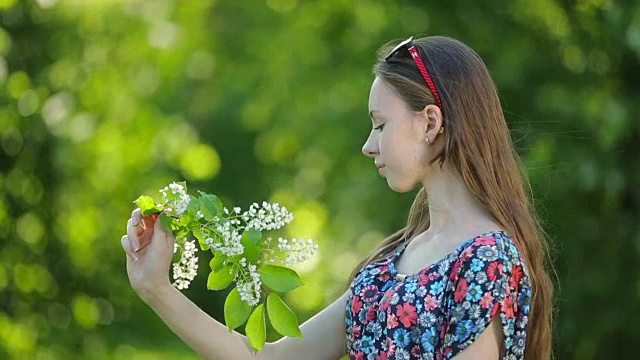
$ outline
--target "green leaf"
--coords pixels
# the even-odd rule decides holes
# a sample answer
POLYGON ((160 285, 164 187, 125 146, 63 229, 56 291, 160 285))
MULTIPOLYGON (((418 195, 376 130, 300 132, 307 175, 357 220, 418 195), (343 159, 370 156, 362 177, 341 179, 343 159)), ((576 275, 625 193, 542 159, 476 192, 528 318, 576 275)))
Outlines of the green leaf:
POLYGON ((204 251, 206 251, 210 249, 210 246, 205 242, 208 236, 204 234, 196 229, 193 233, 194 236, 198 241, 200 245, 200 248, 204 251))
POLYGON ((338 360, 350 360, 349 355, 345 355, 338 360))
POLYGON ((204 216, 205 220, 209 221, 213 220, 213 218, 222 214, 223 205, 217 196, 209 194, 199 191, 201 196, 199 200, 200 204, 200 211, 204 216))
POLYGON ((286 292, 294 289, 304 284, 295 271, 291 269, 275 265, 266 264, 260 267, 258 271, 261 275, 261 279, 264 285, 273 291, 278 292, 286 292))
POLYGON ((177 221, 178 223, 179 224, 184 227, 188 227, 188 226, 191 221, 191 219, 189 215, 187 214, 182 214, 184 215, 180 215, 177 221))
POLYGON ((227 265, 223 267, 220 271, 216 272, 210 272, 207 283, 207 288, 210 290, 221 290, 226 288, 233 282, 235 275, 234 273, 230 273, 232 267, 227 265))
POLYGON ((162 226, 167 230, 172 232, 175 230, 174 219, 170 217, 164 213, 161 213, 159 218, 162 226))
POLYGON ((299 328, 296 316, 277 294, 271 293, 267 298, 267 310, 269 318, 274 329, 281 334, 285 336, 304 338, 299 328))
POLYGON ((250 228, 245 231, 243 235, 246 234, 253 244, 257 245, 261 242, 262 238, 262 234, 259 230, 252 228, 250 228))
POLYGON ((190 197, 191 199, 187 208, 187 212, 195 216, 200 209, 200 200, 197 198, 191 195, 190 197))
POLYGON ((248 320, 245 328, 245 332, 247 336, 249 342, 252 347, 257 351, 263 348, 266 338, 266 326, 265 319, 264 304, 259 304, 250 316, 248 320))
POLYGON ((243 324, 249 317, 252 311, 253 307, 246 302, 242 300, 238 291, 236 287, 227 295, 224 306, 224 312, 225 322, 229 330, 233 330, 243 324))
POLYGON ((217 272, 221 270, 224 266, 224 262, 227 258, 227 256, 221 253, 217 253, 212 259, 210 262, 210 267, 213 272, 217 272))
POLYGON ((259 256, 262 249, 262 243, 256 244, 251 238, 251 236, 248 231, 245 231, 241 238, 241 243, 244 247, 244 251, 243 256, 246 257, 248 263, 255 264, 257 261, 259 256))
POLYGON ((146 216, 152 213, 157 213, 162 211, 162 207, 157 207, 154 199, 148 196, 140 196, 139 198, 134 201, 134 202, 140 209, 143 216, 146 216))
POLYGON ((174 234, 176 238, 183 237, 187 237, 190 231, 186 228, 178 225, 179 226, 175 226, 174 233, 174 234))

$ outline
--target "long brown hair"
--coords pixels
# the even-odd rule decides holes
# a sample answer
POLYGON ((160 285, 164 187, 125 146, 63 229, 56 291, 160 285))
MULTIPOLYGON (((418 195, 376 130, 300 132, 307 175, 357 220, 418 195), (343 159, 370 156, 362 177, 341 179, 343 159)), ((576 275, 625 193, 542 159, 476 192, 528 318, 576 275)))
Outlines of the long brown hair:
MULTIPOLYGON (((443 140, 434 144, 439 147, 429 164, 439 161, 440 167, 446 160, 451 168, 459 173, 467 187, 487 212, 506 230, 520 250, 527 268, 532 286, 532 297, 524 358, 534 360, 546 360, 552 357, 552 341, 553 285, 544 266, 551 267, 545 233, 530 199, 531 187, 519 157, 515 150, 494 83, 485 64, 473 50, 459 41, 445 37, 426 37, 414 41, 440 95, 443 108, 445 130, 443 140)), ((396 55, 389 63, 383 58, 395 46, 391 43, 382 47, 378 52, 378 60, 373 69, 374 74, 393 89, 404 100, 411 110, 420 111, 427 105, 436 103, 424 80, 409 55, 404 56, 396 55)), ((428 197, 423 187, 418 193, 410 210, 406 226, 387 238, 366 258, 356 267, 350 278, 350 284, 359 270, 368 263, 379 261, 389 257, 399 244, 428 229, 430 225, 428 197)))

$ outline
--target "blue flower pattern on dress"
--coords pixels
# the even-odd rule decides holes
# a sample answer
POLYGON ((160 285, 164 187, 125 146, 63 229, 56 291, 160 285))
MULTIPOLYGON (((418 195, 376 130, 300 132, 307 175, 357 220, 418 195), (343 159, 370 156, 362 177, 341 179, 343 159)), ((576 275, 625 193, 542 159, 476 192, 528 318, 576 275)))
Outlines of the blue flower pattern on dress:
POLYGON ((528 273, 517 247, 510 237, 502 230, 480 235, 468 240, 443 259, 400 281, 396 279, 395 261, 402 253, 404 246, 387 260, 369 264, 361 269, 352 282, 346 308, 347 350, 351 359, 364 360, 413 359, 434 360, 449 359, 458 354, 470 345, 490 323, 496 317, 501 323, 505 339, 502 350, 502 358, 508 360, 523 359, 531 296, 531 287, 528 273))

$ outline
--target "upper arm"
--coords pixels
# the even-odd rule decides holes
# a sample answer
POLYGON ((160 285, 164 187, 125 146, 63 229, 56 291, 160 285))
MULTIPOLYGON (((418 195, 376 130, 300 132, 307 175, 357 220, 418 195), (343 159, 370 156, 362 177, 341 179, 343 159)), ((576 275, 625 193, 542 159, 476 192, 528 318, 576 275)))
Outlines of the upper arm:
POLYGON ((270 359, 296 359, 303 358, 307 360, 320 359, 324 360, 329 359, 337 359, 345 354, 346 342, 345 314, 346 305, 349 292, 347 291, 330 305, 311 318, 300 326, 304 339, 289 337, 285 337, 273 343, 267 345, 268 350, 265 355, 270 359))
POLYGON ((452 358, 452 360, 495 360, 500 358, 500 351, 504 338, 500 320, 499 318, 495 318, 491 323, 480 335, 473 343, 457 355, 452 358))

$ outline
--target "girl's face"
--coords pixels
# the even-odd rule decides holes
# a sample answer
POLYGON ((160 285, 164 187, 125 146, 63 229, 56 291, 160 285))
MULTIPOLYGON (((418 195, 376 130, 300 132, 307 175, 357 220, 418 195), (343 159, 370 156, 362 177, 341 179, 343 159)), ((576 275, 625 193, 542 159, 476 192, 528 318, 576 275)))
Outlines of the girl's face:
MULTIPOLYGON (((367 140, 362 149, 363 154, 373 159, 381 175, 385 177, 391 189, 398 192, 407 192, 424 182, 428 172, 428 157, 431 151, 425 140, 429 134, 429 120, 426 109, 422 112, 411 111, 405 103, 391 88, 376 77, 371 88, 369 100, 369 109, 373 124, 373 128, 367 140)), ((430 136, 428 141, 434 140, 430 136)))

